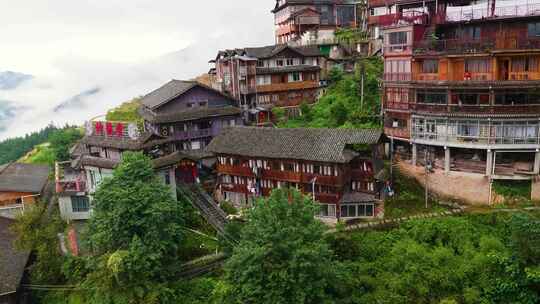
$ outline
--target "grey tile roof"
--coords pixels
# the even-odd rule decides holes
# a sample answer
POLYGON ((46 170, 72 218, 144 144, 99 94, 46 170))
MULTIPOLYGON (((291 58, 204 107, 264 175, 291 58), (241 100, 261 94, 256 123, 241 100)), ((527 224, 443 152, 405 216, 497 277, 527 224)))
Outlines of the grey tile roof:
POLYGON ((113 148, 123 150, 130 150, 132 151, 139 150, 141 145, 141 141, 139 140, 115 137, 111 137, 92 135, 86 135, 81 139, 80 143, 100 147, 113 148))
POLYGON ((288 66, 269 68, 260 68, 260 67, 256 69, 258 75, 277 73, 294 72, 299 72, 318 71, 322 69, 318 66, 308 65, 299 65, 295 66, 288 66))
POLYGON ((7 192, 16 192, 41 193, 45 186, 48 180, 50 170, 49 166, 17 163, 12 163, 5 167, 0 173, 0 191, 7 192))
POLYGON ((200 150, 202 151, 178 151, 162 157, 153 160, 153 164, 154 168, 162 168, 170 166, 176 164, 185 159, 191 160, 195 162, 203 158, 213 157, 213 154, 200 150))
POLYGON ((145 106, 149 108, 154 109, 162 105, 184 93, 197 85, 197 83, 193 81, 188 81, 172 80, 161 87, 144 96, 141 102, 145 106))
POLYGON ((220 136, 215 137, 207 148, 207 150, 214 153, 266 158, 293 159, 324 162, 345 163, 351 160, 354 155, 348 152, 347 145, 358 144, 377 144, 381 139, 383 133, 379 130, 322 129, 283 129, 242 127, 226 128, 220 136))
POLYGON ((80 158, 80 159, 78 163, 78 166, 88 166, 107 169, 113 169, 117 167, 120 162, 119 160, 115 160, 97 157, 94 157, 89 155, 85 155, 80 158))
POLYGON ((241 109, 237 107, 231 106, 227 106, 223 107, 219 107, 197 108, 192 110, 173 112, 175 113, 157 114, 153 112, 147 108, 140 108, 139 113, 144 119, 153 123, 168 123, 188 121, 197 120, 205 118, 220 117, 222 116, 239 115, 241 114, 241 109))
POLYGON ((340 202, 343 203, 358 203, 375 202, 376 200, 375 196, 372 194, 357 192, 347 192, 345 193, 344 193, 342 198, 340 202))
POLYGON ((228 57, 237 55, 240 56, 248 56, 253 58, 262 59, 270 58, 278 54, 284 50, 289 49, 298 53, 303 56, 308 57, 313 57, 324 56, 320 50, 318 46, 298 46, 296 47, 285 44, 280 44, 276 45, 272 45, 260 47, 254 47, 242 48, 220 51, 217 57, 223 56, 228 57))
POLYGON ((10 231, 10 226, 15 222, 10 219, 0 217, 0 295, 16 292, 22 279, 29 256, 29 252, 20 252, 15 249, 13 243, 17 237, 10 231))
POLYGON ((221 95, 226 98, 234 100, 234 98, 222 92, 216 90, 199 82, 195 81, 171 80, 170 82, 144 96, 141 102, 143 108, 145 107, 154 110, 180 96, 195 87, 200 87, 214 92, 221 95))

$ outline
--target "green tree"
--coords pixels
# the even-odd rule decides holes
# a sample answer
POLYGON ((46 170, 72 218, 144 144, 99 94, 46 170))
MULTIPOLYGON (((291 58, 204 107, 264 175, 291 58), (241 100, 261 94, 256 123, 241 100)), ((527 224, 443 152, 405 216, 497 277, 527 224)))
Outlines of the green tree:
POLYGON ((49 138, 50 146, 52 150, 57 161, 64 161, 69 160, 70 156, 69 149, 74 145, 76 141, 82 138, 82 133, 80 129, 73 127, 67 127, 63 129, 53 132, 49 138))
POLYGON ((93 257, 89 261, 89 272, 86 283, 97 288, 99 296, 109 297, 113 295, 127 299, 132 303, 153 302, 164 291, 159 287, 174 276, 178 267, 181 244, 184 239, 182 231, 184 222, 182 205, 174 199, 169 188, 155 176, 150 159, 140 153, 124 153, 122 162, 114 172, 112 178, 104 180, 95 194, 94 201, 94 213, 89 222, 87 231, 88 245, 93 257), (106 292, 113 289, 112 293, 106 292))
POLYGON ((16 248, 23 251, 33 251, 35 256, 35 261, 30 267, 30 279, 33 284, 58 284, 63 283, 65 279, 61 270, 64 260, 59 251, 60 246, 57 234, 64 230, 64 222, 56 215, 46 218, 45 204, 37 203, 25 208, 25 212, 17 217, 15 223, 12 227, 13 232, 17 235, 16 248))
POLYGON ((314 218, 317 208, 311 200, 297 191, 292 190, 275 190, 268 199, 259 200, 254 208, 248 212, 246 225, 242 230, 240 243, 234 250, 233 255, 227 264, 225 278, 228 286, 224 288, 226 295, 224 302, 231 303, 324 303, 328 296, 327 292, 331 285, 332 269, 332 253, 323 238, 324 228, 323 224, 314 218))

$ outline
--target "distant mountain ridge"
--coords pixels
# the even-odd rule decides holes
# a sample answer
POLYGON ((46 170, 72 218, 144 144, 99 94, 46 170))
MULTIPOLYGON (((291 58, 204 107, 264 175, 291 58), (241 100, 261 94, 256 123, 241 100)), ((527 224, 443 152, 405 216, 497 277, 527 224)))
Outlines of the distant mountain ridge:
POLYGON ((54 112, 56 113, 61 111, 64 110, 72 108, 79 108, 84 107, 86 106, 84 100, 84 98, 94 95, 100 92, 102 90, 98 87, 94 87, 96 88, 89 89, 82 92, 74 96, 69 98, 58 105, 54 108, 54 112))
POLYGON ((26 74, 10 71, 3 71, 5 72, 0 72, 0 90, 9 90, 17 88, 20 85, 26 81, 30 80, 34 77, 31 75, 26 74))

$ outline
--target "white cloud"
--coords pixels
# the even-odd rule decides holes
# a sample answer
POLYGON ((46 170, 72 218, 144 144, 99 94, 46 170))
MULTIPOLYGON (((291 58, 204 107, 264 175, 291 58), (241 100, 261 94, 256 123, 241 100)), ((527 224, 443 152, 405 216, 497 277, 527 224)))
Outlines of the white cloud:
POLYGON ((0 132, 0 138, 18 135, 38 129, 52 121, 56 123, 80 123, 132 97, 144 94, 173 78, 191 78, 207 71, 209 67, 208 60, 214 56, 219 49, 246 46, 273 44, 273 18, 270 12, 274 1, 263 1, 243 0, 229 1, 121 0, 94 1, 88 0, 21 0, 17 1, 0 0, 0 19, 5 26, 0 27, 2 42, 0 49, 0 70, 11 70, 34 75, 34 79, 11 91, 0 91, 0 100, 10 100, 15 107, 24 109, 12 120, 7 132, 0 132), (53 114, 52 110, 63 101, 94 87, 101 88, 98 93, 83 99, 84 107, 53 114))

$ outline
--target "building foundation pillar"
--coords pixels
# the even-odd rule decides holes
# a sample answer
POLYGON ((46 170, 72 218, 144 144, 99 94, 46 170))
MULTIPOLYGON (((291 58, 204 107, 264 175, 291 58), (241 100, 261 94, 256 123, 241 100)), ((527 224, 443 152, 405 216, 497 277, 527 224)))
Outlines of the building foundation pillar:
POLYGON ((536 175, 540 174, 540 152, 536 152, 535 154, 534 169, 534 174, 536 175))
POLYGON ((445 154, 444 169, 446 174, 450 173, 451 169, 451 151, 449 147, 445 147, 445 154))
POLYGON ((490 176, 492 175, 493 157, 493 152, 490 150, 487 151, 486 164, 486 176, 490 176))
POLYGON ((412 144, 412 164, 413 166, 417 166, 417 146, 416 144, 412 144))

